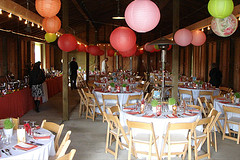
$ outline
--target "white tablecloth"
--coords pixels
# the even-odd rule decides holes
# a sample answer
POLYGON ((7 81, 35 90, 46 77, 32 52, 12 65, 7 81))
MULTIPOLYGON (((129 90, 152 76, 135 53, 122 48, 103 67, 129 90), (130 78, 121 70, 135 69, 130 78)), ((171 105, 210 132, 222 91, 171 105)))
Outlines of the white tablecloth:
MULTIPOLYGON (((126 82, 127 84, 128 85, 132 87, 132 88, 136 88, 136 86, 140 83, 138 82, 132 83, 126 82)), ((103 82, 96 82, 95 80, 94 84, 99 87, 107 83, 103 82)))
MULTIPOLYGON (((156 118, 153 118, 143 117, 140 115, 132 115, 127 113, 123 111, 121 111, 120 116, 120 122, 122 125, 123 126, 127 126, 126 121, 126 120, 133 121, 144 122, 148 123, 152 122, 154 127, 156 137, 157 136, 159 136, 159 138, 157 141, 158 150, 159 154, 160 155, 163 143, 163 137, 162 139, 163 134, 165 134, 167 129, 168 123, 181 123, 192 122, 196 121, 197 118, 201 119, 201 113, 198 114, 194 116, 184 116, 181 118, 166 118, 165 115, 170 114, 172 113, 170 112, 164 113, 160 116, 156 118)), ((173 152, 182 151, 184 147, 183 145, 175 145, 171 146, 171 151, 173 152)), ((147 146, 143 144, 137 144, 135 143, 136 150, 147 151, 148 151, 148 146, 147 146)), ((187 137, 187 131, 185 130, 177 130, 179 131, 174 131, 174 133, 185 134, 187 137)), ((136 134, 141 133, 145 133, 146 131, 138 129, 135 129, 134 132, 136 134)), ((202 130, 202 126, 198 126, 197 130, 202 130)), ((138 155, 139 158, 146 157, 143 155, 138 155)), ((153 147, 152 146, 153 153, 155 152, 155 148, 153 147)), ((165 147, 165 152, 167 152, 167 147, 165 147)))
MULTIPOLYGON (((227 100, 224 100, 216 98, 214 101, 214 107, 217 111, 222 113, 223 116, 224 114, 223 105, 226 106, 240 108, 240 105, 238 105, 230 103, 226 103, 227 100)), ((240 119, 240 114, 232 113, 229 112, 227 113, 228 119, 234 116, 235 117, 239 117, 240 119)), ((238 125, 230 124, 229 123, 229 127, 235 131, 238 131, 238 125)), ((224 120, 220 120, 220 122, 223 128, 224 128, 224 120)), ((228 133, 228 129, 227 127, 225 133, 228 133)))
MULTIPOLYGON (((189 90, 190 91, 191 90, 193 95, 194 104, 196 105, 197 103, 197 99, 199 96, 199 92, 202 91, 213 91, 213 96, 218 95, 220 91, 219 89, 210 90, 198 89, 192 89, 178 87, 179 90, 189 90)), ((183 98, 189 98, 190 96, 186 94, 183 94, 183 98)), ((211 97, 206 95, 204 96, 208 99, 211 99, 211 97)))
MULTIPOLYGON (((35 148, 28 151, 20 150, 18 149, 14 150, 11 148, 17 144, 17 137, 16 130, 13 135, 11 144, 7 146, 4 146, 2 142, 0 143, 1 145, 1 149, 3 149, 8 148, 12 154, 12 156, 7 156, 3 153, 1 151, 1 155, 0 159, 3 160, 46 160, 50 157, 48 156, 54 156, 55 154, 54 141, 54 137, 55 137, 52 133, 50 139, 35 140, 36 143, 44 144, 43 146, 39 146, 35 148)), ((46 130, 41 128, 42 129, 37 130, 38 132, 43 133, 50 132, 46 130)), ((27 138, 27 142, 31 141, 32 139, 28 137, 27 138)))
POLYGON ((118 95, 119 104, 121 109, 122 109, 122 107, 125 103, 126 105, 127 100, 129 95, 139 95, 143 93, 141 92, 125 93, 113 93, 107 92, 107 93, 96 91, 92 92, 94 93, 100 105, 101 104, 103 103, 102 97, 103 93, 105 95, 118 95))

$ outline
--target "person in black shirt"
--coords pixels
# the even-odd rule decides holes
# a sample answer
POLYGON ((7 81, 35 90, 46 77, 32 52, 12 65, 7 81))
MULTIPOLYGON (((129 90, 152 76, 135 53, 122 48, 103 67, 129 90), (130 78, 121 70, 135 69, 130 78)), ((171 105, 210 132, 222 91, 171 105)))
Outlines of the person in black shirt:
POLYGON ((43 71, 43 70, 40 69, 40 66, 41 62, 36 62, 34 65, 32 70, 29 75, 29 85, 32 91, 32 96, 34 99, 35 107, 35 111, 38 112, 39 112, 39 110, 40 100, 43 95, 43 89, 42 84, 45 80, 45 75, 43 71))
POLYGON ((209 74, 210 78, 210 81, 209 82, 213 85, 211 86, 215 86, 217 88, 221 85, 222 79, 222 74, 220 70, 218 68, 216 64, 217 63, 213 63, 212 65, 212 69, 211 69, 209 74))
POLYGON ((76 85, 76 81, 77 75, 78 65, 75 58, 73 57, 72 56, 72 60, 69 65, 70 73, 71 88, 73 91, 73 89, 77 89, 76 85))

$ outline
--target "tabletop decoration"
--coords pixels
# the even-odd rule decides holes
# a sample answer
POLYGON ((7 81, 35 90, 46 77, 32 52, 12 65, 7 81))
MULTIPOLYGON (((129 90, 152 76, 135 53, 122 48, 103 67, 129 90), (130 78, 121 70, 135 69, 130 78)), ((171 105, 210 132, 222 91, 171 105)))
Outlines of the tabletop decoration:
POLYGON ((110 85, 110 91, 113 92, 114 92, 115 87, 115 83, 111 82, 113 83, 108 84, 110 85))
POLYGON ((4 126, 3 130, 5 135, 7 136, 8 135, 11 137, 13 134, 13 129, 14 125, 11 119, 9 118, 8 118, 4 120, 4 126))
POLYGON ((126 92, 126 88, 127 84, 122 84, 123 90, 123 92, 126 92))
POLYGON ((157 112, 157 108, 156 108, 158 104, 158 101, 155 99, 154 98, 151 102, 152 109, 153 113, 156 113, 157 112))
POLYGON ((240 97, 240 93, 239 92, 235 92, 237 93, 234 93, 234 100, 237 105, 239 102, 240 97))
POLYGON ((142 113, 144 113, 145 107, 145 103, 144 98, 141 102, 140 111, 142 113))
POLYGON ((173 109, 173 105, 177 104, 176 103, 176 100, 173 98, 169 98, 168 101, 168 106, 170 111, 174 110, 173 109))
POLYGON ((20 127, 18 130, 17 128, 17 137, 18 143, 21 142, 26 142, 26 132, 24 128, 21 129, 20 127))

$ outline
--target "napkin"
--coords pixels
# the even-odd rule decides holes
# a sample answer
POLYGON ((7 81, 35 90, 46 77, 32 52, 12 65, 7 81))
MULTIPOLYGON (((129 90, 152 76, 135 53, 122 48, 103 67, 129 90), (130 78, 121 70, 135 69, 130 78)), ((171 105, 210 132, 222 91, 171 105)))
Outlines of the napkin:
POLYGON ((155 116, 155 114, 147 115, 149 114, 141 116, 143 117, 147 117, 151 118, 155 116))
POLYGON ((141 113, 137 111, 133 112, 135 111, 129 111, 131 112, 126 112, 126 113, 134 115, 135 114, 139 114, 141 113))
POLYGON ((198 114, 199 110, 195 109, 188 109, 188 111, 193 112, 197 112, 198 114))
POLYGON ((198 114, 196 113, 183 113, 183 115, 190 116, 194 116, 198 114))
POLYGON ((124 108, 122 109, 124 110, 134 110, 136 108, 126 107, 124 108))
POLYGON ((215 99, 219 100, 226 100, 226 98, 222 97, 220 97, 215 99))
POLYGON ((15 148, 27 151, 33 149, 37 147, 37 145, 30 144, 28 143, 21 142, 14 146, 15 148))
POLYGON ((170 114, 166 116, 169 118, 178 118, 178 116, 173 114, 170 114))
POLYGON ((226 104, 230 103, 231 102, 225 101, 220 101, 218 102, 226 104))
POLYGON ((36 132, 38 133, 35 132, 33 138, 36 139, 50 139, 50 135, 51 137, 50 133, 40 133, 36 132))

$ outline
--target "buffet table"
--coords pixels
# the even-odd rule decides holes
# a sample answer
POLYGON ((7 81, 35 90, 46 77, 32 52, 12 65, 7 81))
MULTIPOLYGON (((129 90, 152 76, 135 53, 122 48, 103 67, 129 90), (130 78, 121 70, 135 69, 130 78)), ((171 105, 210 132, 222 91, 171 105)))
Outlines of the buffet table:
POLYGON ((62 92, 62 76, 58 76, 60 77, 56 77, 49 79, 48 79, 45 81, 47 85, 48 97, 49 98, 53 97, 55 95, 60 92, 62 92))
MULTIPOLYGON (((27 137, 27 142, 34 141, 34 142, 39 144, 43 144, 42 146, 38 145, 35 145, 36 148, 30 149, 29 148, 34 145, 31 144, 28 149, 27 145, 25 148, 19 149, 17 146, 16 148, 17 142, 17 135, 15 130, 14 133, 12 137, 11 142, 9 145, 5 145, 1 143, 1 149, 9 149, 10 153, 12 154, 11 156, 7 155, 6 154, 1 152, 1 156, 0 159, 3 160, 46 160, 50 157, 48 156, 54 156, 55 154, 54 141, 54 137, 55 137, 52 133, 47 130, 40 128, 42 129, 38 129, 37 131, 42 134, 50 134, 50 138, 46 139, 41 139, 35 140, 31 139, 33 138, 27 137)), ((23 143, 22 145, 18 144, 23 147, 23 143)), ((5 153, 9 154, 8 152, 5 153)))

